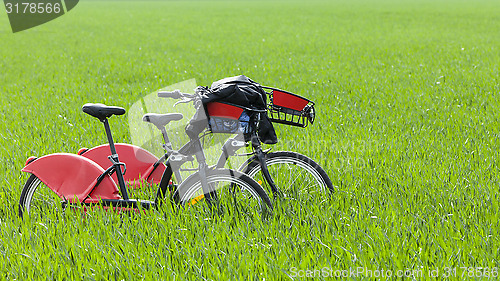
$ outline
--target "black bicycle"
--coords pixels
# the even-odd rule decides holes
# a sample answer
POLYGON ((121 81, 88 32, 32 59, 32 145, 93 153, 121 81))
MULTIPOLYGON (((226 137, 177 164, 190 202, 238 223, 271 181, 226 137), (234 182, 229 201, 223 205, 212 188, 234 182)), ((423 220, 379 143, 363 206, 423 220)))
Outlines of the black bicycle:
MULTIPOLYGON (((237 169, 253 178, 260 184, 265 186, 268 191, 272 191, 275 197, 296 198, 311 198, 315 200, 328 197, 334 192, 332 182, 323 168, 312 159, 302 154, 291 151, 280 151, 274 152, 262 149, 262 144, 257 134, 256 128, 262 116, 267 111, 247 107, 227 102, 212 102, 206 105, 208 122, 207 131, 200 136, 205 136, 211 133, 238 133, 236 137, 229 138, 223 145, 221 154, 215 167, 219 169, 224 167, 230 163, 228 159, 235 156, 240 156, 249 158, 237 169), (251 145, 252 153, 237 154, 238 150, 251 145), (245 116, 244 121, 240 120, 241 116, 245 116)), ((306 127, 309 123, 313 123, 315 118, 314 103, 307 99, 283 90, 267 87, 262 87, 268 90, 269 100, 267 110, 273 122, 300 127, 306 127)), ((158 97, 180 99, 184 102, 200 103, 200 90, 196 90, 194 94, 182 93, 177 90, 172 92, 162 91, 158 92, 158 97)), ((158 162, 164 161, 170 154, 169 140, 165 130, 161 130, 164 139, 167 152, 158 162)), ((182 177, 178 171, 176 177, 177 182, 182 182, 182 177)))

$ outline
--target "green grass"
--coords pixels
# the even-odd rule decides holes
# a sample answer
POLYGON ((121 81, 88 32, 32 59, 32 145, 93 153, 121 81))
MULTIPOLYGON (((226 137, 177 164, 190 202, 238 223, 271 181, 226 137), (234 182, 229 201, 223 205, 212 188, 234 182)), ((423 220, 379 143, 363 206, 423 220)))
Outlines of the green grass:
MULTIPOLYGON (((292 274, 291 268, 316 270, 326 267, 336 270, 360 267, 389 270, 423 269, 425 274, 435 268, 456 267, 460 277, 463 267, 499 267, 499 158, 500 40, 500 4, 496 1, 360 1, 270 2, 243 1, 227 2, 111 2, 83 1, 65 16, 33 29, 12 35, 5 12, 0 13, 0 156, 2 184, 0 190, 0 278, 4 279, 59 279, 115 280, 150 279, 288 279, 292 274), (92 147, 106 142, 100 123, 81 112, 81 104, 94 101, 129 108, 138 98, 171 84, 193 78, 201 85, 210 85, 214 80, 242 73, 265 85, 274 86, 311 98, 317 105, 317 122, 305 130, 281 126, 277 128, 281 142, 273 149, 295 150, 314 158, 326 169, 337 189, 331 202, 277 203, 276 214, 269 220, 254 219, 242 221, 229 217, 218 219, 165 209, 140 215, 120 215, 94 211, 83 218, 77 215, 61 218, 49 213, 44 221, 18 220, 16 212, 22 187, 28 176, 20 171, 27 157, 63 151, 75 153, 81 146, 92 147)), ((116 141, 130 142, 126 117, 113 117, 111 123, 116 141)))

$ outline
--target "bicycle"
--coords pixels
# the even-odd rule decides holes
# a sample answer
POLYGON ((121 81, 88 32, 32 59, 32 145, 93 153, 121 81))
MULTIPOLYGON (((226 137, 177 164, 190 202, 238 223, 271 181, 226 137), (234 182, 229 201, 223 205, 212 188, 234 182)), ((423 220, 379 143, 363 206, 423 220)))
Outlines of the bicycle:
MULTIPOLYGON (((276 197, 284 196, 295 198, 302 197, 306 194, 318 198, 318 191, 328 196, 334 192, 333 184, 324 169, 312 159, 302 154, 291 151, 280 151, 274 152, 262 149, 262 144, 255 130, 250 130, 250 135, 247 142, 241 133, 237 137, 229 138, 222 147, 222 152, 215 167, 224 168, 230 157, 239 156, 249 157, 238 169, 256 180, 276 197), (238 150, 251 145, 253 153, 236 154, 238 150), (279 188, 277 185, 274 179, 279 179, 279 188), (302 187, 297 191, 296 186, 302 187)), ((267 93, 271 98, 267 108, 271 114, 271 121, 278 123, 302 127, 306 127, 308 123, 314 123, 314 103, 307 99, 280 89, 262 86, 272 92, 267 93)), ((212 102, 207 105, 207 113, 209 120, 209 132, 227 132, 226 127, 234 128, 238 126, 237 121, 239 116, 245 111, 252 116, 257 116, 266 112, 231 103, 225 102, 212 102), (228 125, 219 127, 229 121, 228 125)), ((199 94, 188 94, 175 91, 173 92, 159 92, 157 96, 166 98, 183 99, 183 102, 195 101, 199 94)), ((169 142, 162 130, 165 142, 169 142)), ((164 156, 157 161, 162 162, 164 156)))
MULTIPOLYGON (((247 175, 234 170, 209 168, 206 163, 204 153, 199 139, 191 139, 185 146, 183 152, 171 151, 171 155, 165 161, 165 168, 158 187, 154 201, 131 199, 129 198, 124 178, 126 167, 125 163, 120 162, 118 153, 115 146, 108 119, 114 115, 122 115, 126 113, 124 108, 99 104, 84 104, 82 111, 100 120, 104 124, 110 154, 107 158, 113 164, 105 170, 92 160, 77 154, 61 153, 50 154, 39 158, 33 157, 28 158, 22 171, 32 174, 24 186, 20 199, 18 212, 21 217, 25 214, 32 216, 42 216, 51 208, 63 211, 70 207, 75 208, 91 206, 102 206, 106 208, 144 209, 159 208, 167 194, 172 176, 172 164, 189 160, 194 156, 199 164, 198 170, 179 185, 171 195, 172 201, 179 205, 193 207, 200 206, 211 209, 222 210, 231 207, 237 208, 238 212, 256 210, 262 213, 272 210, 272 205, 268 196, 261 186, 247 175), (110 176, 115 175, 118 182, 118 187, 110 176), (208 204, 198 204, 202 200, 208 204)), ((182 119, 177 113, 162 115, 161 121, 165 123, 182 119)))

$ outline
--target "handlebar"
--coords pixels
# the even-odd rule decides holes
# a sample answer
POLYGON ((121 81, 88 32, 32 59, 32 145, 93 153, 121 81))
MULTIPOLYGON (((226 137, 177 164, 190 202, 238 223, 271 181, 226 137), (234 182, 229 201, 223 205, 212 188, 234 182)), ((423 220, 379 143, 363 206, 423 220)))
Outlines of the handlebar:
POLYGON ((195 108, 199 108, 199 107, 201 103, 201 97, 197 87, 194 94, 183 93, 179 90, 177 89, 173 91, 159 91, 158 93, 158 97, 166 98, 179 99, 181 100, 179 101, 178 101, 174 104, 174 108, 177 104, 184 103, 194 102, 194 104, 195 108))
MULTIPOLYGON (((195 89, 195 93, 194 94, 182 93, 181 91, 177 89, 173 91, 169 92, 170 91, 159 91, 158 93, 158 97, 167 98, 180 99, 182 100, 178 101, 173 105, 174 107, 179 104, 184 103, 194 102, 194 104, 195 108, 199 108, 200 105, 201 107, 201 93, 203 90, 202 86, 195 89)), ((259 109, 249 108, 244 106, 232 104, 234 106, 253 112, 263 113, 267 112, 267 109, 259 109)))
POLYGON ((178 99, 182 97, 182 93, 178 90, 175 90, 171 92, 167 91, 159 91, 158 93, 158 97, 167 98, 169 98, 178 99))
POLYGON ((182 93, 180 90, 176 89, 176 90, 169 92, 171 91, 159 91, 158 93, 158 97, 166 98, 181 99, 194 99, 200 95, 196 93, 194 94, 182 93))

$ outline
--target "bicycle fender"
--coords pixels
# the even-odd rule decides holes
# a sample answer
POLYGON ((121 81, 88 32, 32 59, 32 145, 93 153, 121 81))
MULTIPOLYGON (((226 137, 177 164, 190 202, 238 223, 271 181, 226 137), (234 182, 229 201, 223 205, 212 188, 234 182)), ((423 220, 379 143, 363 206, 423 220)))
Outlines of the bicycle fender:
POLYGON ((34 174, 46 185, 60 197, 71 201, 76 200, 83 202, 86 198, 96 202, 100 199, 120 199, 118 188, 112 178, 108 174, 96 188, 97 178, 104 173, 104 169, 94 162, 87 158, 78 155, 66 153, 56 153, 41 157, 30 162, 21 171, 34 174))
MULTIPOLYGON (((159 184, 162 176, 166 168, 165 163, 160 163, 155 169, 153 166, 159 159, 148 151, 138 146, 122 143, 117 143, 115 146, 120 162, 125 163, 127 169, 124 175, 124 180, 135 188, 139 188, 142 182, 146 181, 150 184, 159 184)), ((95 162, 103 168, 105 169, 112 165, 108 157, 111 154, 109 144, 105 144, 86 150, 82 150, 81 155, 95 162)), ((111 176, 117 183, 116 173, 111 176)))

